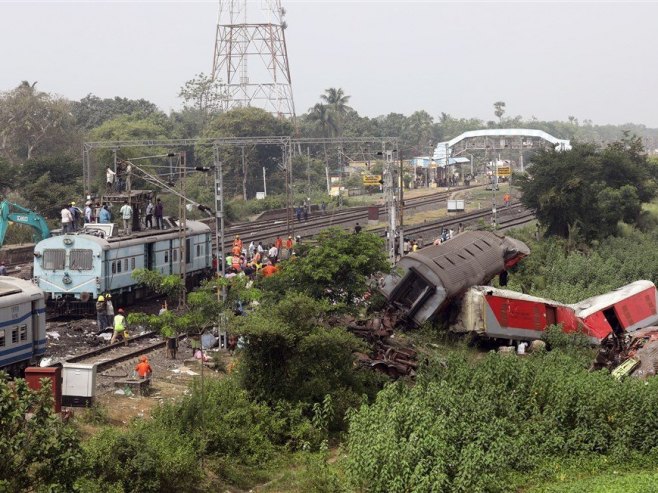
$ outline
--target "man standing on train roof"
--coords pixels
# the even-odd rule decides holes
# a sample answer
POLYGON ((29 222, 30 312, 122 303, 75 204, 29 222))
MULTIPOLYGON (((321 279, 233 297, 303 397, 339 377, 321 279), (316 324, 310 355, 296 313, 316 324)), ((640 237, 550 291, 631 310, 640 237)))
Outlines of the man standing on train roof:
POLYGON ((109 224, 111 220, 111 216, 109 210, 105 204, 100 210, 99 215, 99 223, 104 224, 109 224))
POLYGON ((91 223, 92 221, 92 206, 91 208, 92 203, 91 200, 88 200, 85 205, 84 212, 84 223, 91 223))
POLYGON ((114 331, 111 339, 109 344, 113 344, 120 336, 127 345, 128 336, 126 328, 126 321, 124 309, 120 308, 117 315, 114 318, 114 331))
POLYGON ((66 234, 72 231, 72 226, 73 218, 70 210, 68 206, 64 206, 61 211, 61 216, 62 232, 66 234))
POLYGON ((71 224, 72 224, 72 230, 75 231, 77 230, 77 226, 80 218, 82 214, 82 211, 77 207, 75 202, 71 202, 70 205, 69 209, 71 213, 73 220, 71 224))
POLYGON ((128 200, 124 200, 124 205, 121 207, 120 212, 122 216, 123 223, 123 227, 125 235, 130 235, 132 231, 132 219, 133 211, 131 206, 129 205, 128 200))
POLYGON ((116 173, 109 167, 107 167, 106 172, 106 185, 108 190, 112 190, 114 185, 116 173))
POLYGON ((98 334, 102 333, 109 325, 107 318, 107 310, 105 297, 103 295, 99 295, 95 306, 97 314, 98 334))
POLYGON ((164 229, 163 220, 163 205, 160 199, 158 197, 154 210, 154 214, 156 221, 156 225, 157 229, 164 229))
POLYGON ((150 199, 146 207, 145 214, 145 227, 149 229, 153 228, 152 220, 154 209, 154 207, 151 200, 150 199))

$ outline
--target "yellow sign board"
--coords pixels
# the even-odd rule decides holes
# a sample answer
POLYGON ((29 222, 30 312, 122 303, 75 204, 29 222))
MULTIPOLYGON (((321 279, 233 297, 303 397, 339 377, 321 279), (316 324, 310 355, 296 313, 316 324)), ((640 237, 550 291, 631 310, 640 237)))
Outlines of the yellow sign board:
POLYGON ((510 176, 511 174, 511 167, 507 166, 503 167, 498 167, 497 170, 497 175, 500 176, 510 176))
POLYGON ((365 185, 380 185, 380 181, 383 177, 380 175, 364 175, 362 178, 364 186, 365 185))

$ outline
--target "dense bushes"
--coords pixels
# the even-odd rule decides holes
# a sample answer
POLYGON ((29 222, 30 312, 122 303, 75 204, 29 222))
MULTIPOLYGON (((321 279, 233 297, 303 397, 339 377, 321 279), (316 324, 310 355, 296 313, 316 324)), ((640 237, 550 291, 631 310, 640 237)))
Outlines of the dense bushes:
POLYGON ((510 479, 512 472, 530 471, 548 459, 591 454, 604 454, 618 457, 634 452, 649 453, 658 442, 658 380, 618 382, 605 372, 588 373, 576 360, 557 351, 523 359, 492 354, 479 363, 472 364, 456 357, 443 364, 436 362, 429 365, 412 388, 403 384, 391 385, 379 394, 375 404, 365 405, 351 415, 347 445, 349 450, 347 469, 352 485, 374 491, 400 492, 405 491, 506 491, 514 489, 510 479))
POLYGON ((643 233, 637 230, 629 228, 622 237, 611 237, 593 248, 583 251, 569 248, 568 241, 552 238, 537 242, 531 239, 527 231, 519 237, 530 245, 531 255, 520 263, 518 269, 510 276, 508 288, 566 303, 574 303, 587 297, 603 293, 640 279, 646 279, 658 282, 658 231, 643 233))
POLYGON ((198 492, 209 485, 203 479, 206 472, 217 479, 213 485, 224 483, 247 487, 252 485, 251 480, 262 480, 263 470, 284 451, 310 448, 317 449, 326 437, 328 406, 316 408, 313 420, 305 416, 303 406, 282 402, 272 407, 252 401, 233 376, 221 380, 209 379, 202 384, 196 380, 190 394, 177 403, 164 405, 157 409, 150 420, 139 420, 131 424, 127 432, 108 428, 89 440, 85 445, 84 477, 77 482, 82 491, 95 481, 107 485, 108 491, 127 492, 198 492), (205 470, 201 470, 201 457, 206 462, 205 470))

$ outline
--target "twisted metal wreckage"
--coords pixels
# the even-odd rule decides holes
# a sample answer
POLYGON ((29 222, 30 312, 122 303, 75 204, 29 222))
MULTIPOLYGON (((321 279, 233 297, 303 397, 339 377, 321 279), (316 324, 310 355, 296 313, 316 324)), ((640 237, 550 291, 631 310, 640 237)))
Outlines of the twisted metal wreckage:
POLYGON ((594 345, 601 344, 601 351, 593 368, 614 368, 624 365, 617 373, 621 376, 634 373, 640 376, 654 375, 658 370, 658 327, 650 327, 658 322, 658 293, 652 281, 637 281, 607 293, 570 305, 486 285, 498 274, 503 285, 509 269, 530 253, 529 248, 519 240, 485 231, 468 231, 445 243, 427 247, 403 257, 391 273, 382 280, 379 289, 389 303, 378 316, 365 320, 345 319, 341 321, 350 331, 366 341, 372 347, 369 354, 360 353, 356 355, 359 364, 382 372, 394 378, 415 375, 418 365, 417 351, 393 336, 395 328, 409 329, 441 317, 451 322, 449 331, 500 341, 510 344, 541 339, 548 327, 559 324, 564 333, 582 333, 594 345))

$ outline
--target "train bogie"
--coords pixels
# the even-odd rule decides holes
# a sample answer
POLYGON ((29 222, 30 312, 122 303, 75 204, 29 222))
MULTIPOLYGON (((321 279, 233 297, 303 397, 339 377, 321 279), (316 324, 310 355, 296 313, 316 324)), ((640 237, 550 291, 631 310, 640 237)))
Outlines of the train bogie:
POLYGON ((550 325, 559 325, 564 333, 582 332, 592 343, 597 344, 612 332, 620 334, 637 330, 658 323, 658 301, 656 287, 651 281, 640 280, 604 294, 592 297, 575 304, 569 305, 512 291, 485 286, 476 286, 469 289, 461 299, 459 315, 457 321, 450 329, 455 332, 469 333, 488 338, 499 338, 518 341, 540 339, 550 325))
POLYGON ((0 369, 14 375, 19 375, 26 366, 37 361, 46 352, 46 330, 45 297, 43 292, 28 281, 16 278, 3 276, 0 280, 0 369))
POLYGON ((485 231, 473 231, 459 234, 452 239, 442 244, 429 246, 403 257, 391 273, 384 279, 380 289, 390 304, 396 307, 408 322, 419 325, 435 317, 449 302, 462 294, 471 286, 485 283, 529 254, 529 248, 520 241, 485 231))
POLYGON ((92 309, 94 300, 102 293, 117 295, 119 304, 127 304, 145 295, 144 289, 132 277, 133 270, 143 268, 155 271, 165 275, 185 273, 188 280, 197 280, 207 274, 211 268, 212 260, 210 227, 197 221, 188 221, 184 232, 175 229, 167 230, 155 230, 114 238, 104 238, 83 232, 54 237, 41 241, 35 246, 34 275, 33 281, 47 293, 50 301, 62 311, 86 313, 92 309))

